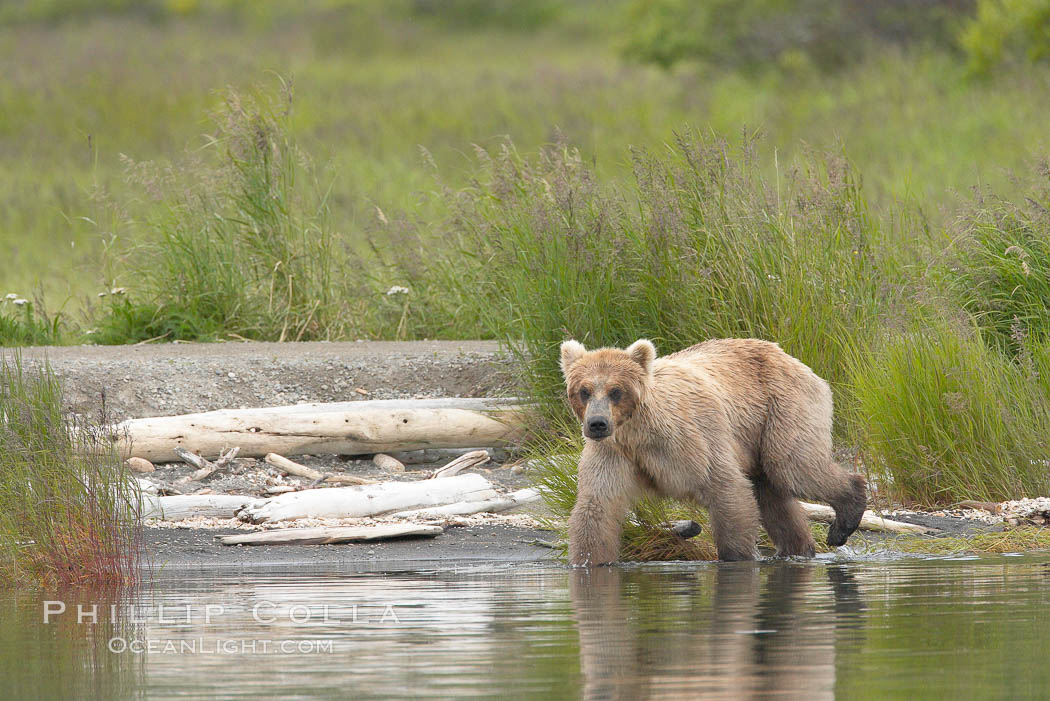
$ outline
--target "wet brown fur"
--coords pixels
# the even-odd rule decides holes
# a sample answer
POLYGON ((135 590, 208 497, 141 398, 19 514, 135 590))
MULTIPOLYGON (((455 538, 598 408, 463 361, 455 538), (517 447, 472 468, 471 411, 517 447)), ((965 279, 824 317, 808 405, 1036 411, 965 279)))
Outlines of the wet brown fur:
POLYGON ((862 476, 848 473, 831 459, 832 395, 826 382, 774 343, 753 339, 711 340, 658 359, 651 343, 643 339, 624 350, 607 348, 589 351, 573 340, 562 344, 561 356, 570 404, 583 423, 586 442, 580 461, 578 499, 569 520, 570 561, 573 565, 602 564, 617 561, 622 520, 636 500, 645 493, 692 501, 708 509, 720 560, 754 559, 760 520, 782 556, 812 556, 816 547, 798 499, 828 502, 836 511, 836 520, 829 531, 828 543, 841 546, 858 525, 866 503, 866 486, 862 476), (611 433, 600 440, 588 436, 588 421, 609 418, 611 433), (609 398, 614 389, 621 392, 617 402, 609 398))

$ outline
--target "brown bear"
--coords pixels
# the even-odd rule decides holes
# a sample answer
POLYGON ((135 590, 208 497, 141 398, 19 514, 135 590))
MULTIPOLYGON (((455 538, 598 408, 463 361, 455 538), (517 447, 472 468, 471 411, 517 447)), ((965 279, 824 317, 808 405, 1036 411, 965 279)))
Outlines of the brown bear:
POLYGON ((604 348, 590 352, 574 339, 561 344, 561 363, 570 404, 583 425, 585 444, 579 464, 577 501, 569 519, 569 558, 572 565, 605 564, 618 560, 621 525, 633 503, 644 493, 692 501, 707 508, 720 560, 754 560, 760 519, 781 556, 814 556, 815 545, 798 498, 828 502, 837 514, 826 539, 831 546, 843 545, 858 526, 866 506, 866 482, 862 476, 849 473, 832 460, 832 394, 827 383, 776 344, 756 339, 710 340, 658 359, 653 344, 643 338, 626 349, 604 348))

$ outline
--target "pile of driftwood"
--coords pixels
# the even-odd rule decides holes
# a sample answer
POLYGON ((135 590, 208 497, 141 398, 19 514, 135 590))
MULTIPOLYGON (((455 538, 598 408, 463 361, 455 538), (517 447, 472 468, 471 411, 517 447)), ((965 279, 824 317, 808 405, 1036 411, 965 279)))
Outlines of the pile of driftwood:
MULTIPOLYGON (((225 543, 330 543, 410 535, 436 535, 442 527, 418 522, 476 513, 505 511, 539 500, 539 492, 529 488, 502 495, 480 474, 457 474, 490 459, 485 449, 465 453, 424 480, 379 482, 346 475, 328 475, 288 459, 289 455, 317 454, 374 455, 376 463, 395 473, 405 470, 397 452, 512 445, 521 433, 521 409, 514 400, 478 399, 442 399, 344 402, 244 410, 224 410, 190 415, 130 420, 118 426, 116 432, 133 468, 144 471, 153 462, 185 461, 198 469, 188 480, 202 480, 230 465, 235 456, 262 457, 272 466, 311 481, 308 488, 267 497, 210 494, 167 496, 142 494, 142 516, 174 521, 197 517, 237 518, 254 523, 271 523, 310 518, 356 518, 380 516, 407 522, 373 526, 272 530, 224 538, 225 543)), ((922 527, 886 520, 868 511, 861 527, 894 532, 925 532, 922 527)), ((830 508, 806 504, 806 511, 813 520, 829 520, 830 508)))

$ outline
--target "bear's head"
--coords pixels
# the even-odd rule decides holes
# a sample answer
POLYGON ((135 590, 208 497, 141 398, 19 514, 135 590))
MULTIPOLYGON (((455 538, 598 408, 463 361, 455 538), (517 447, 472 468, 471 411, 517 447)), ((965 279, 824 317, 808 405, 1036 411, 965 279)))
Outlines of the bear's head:
POLYGON ((564 342, 561 346, 561 367, 565 378, 570 405, 582 423, 584 436, 593 440, 601 440, 612 436, 617 427, 629 420, 644 399, 652 376, 652 366, 657 352, 650 341, 641 338, 626 349, 605 348, 589 351, 580 343, 574 340, 564 342))

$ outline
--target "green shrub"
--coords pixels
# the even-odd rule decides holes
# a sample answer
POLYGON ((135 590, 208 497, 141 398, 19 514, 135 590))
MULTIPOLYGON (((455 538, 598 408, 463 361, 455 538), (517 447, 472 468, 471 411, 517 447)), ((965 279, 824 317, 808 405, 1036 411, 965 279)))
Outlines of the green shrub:
POLYGON ((1050 57, 1050 0, 978 0, 976 15, 964 25, 959 33, 959 42, 967 54, 971 71, 983 75, 1003 62, 1034 62, 1050 57))
POLYGON ((1033 366, 1023 368, 998 350, 985 344, 976 332, 967 333, 942 322, 917 325, 909 332, 889 337, 869 353, 859 348, 854 363, 853 389, 857 403, 856 438, 869 471, 877 476, 877 483, 902 500, 926 505, 945 504, 967 499, 1001 500, 1046 494, 1050 486, 1050 378, 1047 346, 1035 348, 1033 366))
POLYGON ((883 0, 877 3, 861 0, 711 0, 702 3, 685 0, 635 0, 628 9, 629 36, 625 51, 630 56, 667 67, 681 60, 695 60, 714 65, 752 69, 779 64, 786 67, 812 65, 825 69, 838 68, 862 56, 865 45, 873 42, 903 43, 921 40, 947 44, 952 20, 973 5, 969 0, 883 0))

